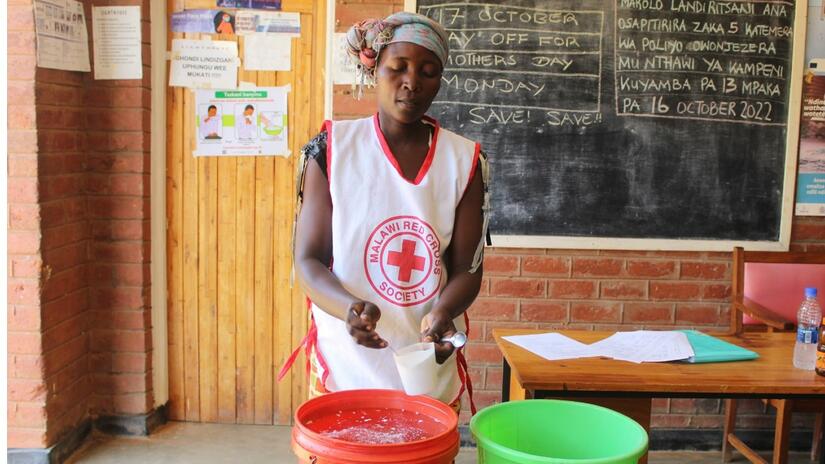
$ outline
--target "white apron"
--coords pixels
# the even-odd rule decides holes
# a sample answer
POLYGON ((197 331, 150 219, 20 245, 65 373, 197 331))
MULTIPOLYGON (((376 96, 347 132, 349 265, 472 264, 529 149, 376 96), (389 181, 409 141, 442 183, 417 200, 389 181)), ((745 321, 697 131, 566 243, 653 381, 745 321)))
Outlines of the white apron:
MULTIPOLYGON (((475 172, 479 154, 479 145, 440 127, 435 120, 426 120, 435 127, 430 149, 416 178, 411 182, 405 179, 384 138, 376 115, 370 118, 325 123, 328 132, 327 173, 332 203, 333 260, 332 271, 346 289, 356 297, 376 304, 381 309, 381 317, 376 327, 377 333, 396 349, 418 342, 421 321, 432 308, 447 281, 446 269, 441 257, 451 243, 456 210, 475 172)), ((331 316, 313 304, 311 308, 314 322, 308 342, 317 350, 313 360, 325 390, 334 391, 370 388, 403 389, 390 349, 372 349, 357 345, 347 331, 345 322, 331 316)), ((463 391, 467 372, 463 355, 458 351, 443 364, 437 367, 438 386, 432 396, 448 404, 456 401, 463 391)), ((458 330, 467 331, 467 313, 454 321, 458 330)))

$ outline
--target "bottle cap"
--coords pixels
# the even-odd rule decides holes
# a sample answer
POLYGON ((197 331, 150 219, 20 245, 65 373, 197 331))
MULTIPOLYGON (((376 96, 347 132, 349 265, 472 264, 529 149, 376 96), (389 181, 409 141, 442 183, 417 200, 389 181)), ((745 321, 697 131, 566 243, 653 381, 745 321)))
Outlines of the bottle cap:
POLYGON ((817 296, 817 288, 812 287, 809 287, 805 288, 805 294, 806 298, 812 298, 817 296))

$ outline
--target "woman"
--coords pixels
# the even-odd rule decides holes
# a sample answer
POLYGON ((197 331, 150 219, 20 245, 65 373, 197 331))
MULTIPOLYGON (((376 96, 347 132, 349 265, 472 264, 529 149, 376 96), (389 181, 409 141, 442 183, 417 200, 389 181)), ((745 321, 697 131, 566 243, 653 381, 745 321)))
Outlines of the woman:
POLYGON ((403 389, 391 351, 423 340, 436 342, 438 388, 430 395, 456 408, 465 387, 471 390, 463 355, 441 339, 467 327, 465 311, 477 296, 482 278, 481 266, 488 207, 486 160, 477 144, 444 129, 425 114, 439 90, 442 72, 448 56, 448 37, 441 25, 421 15, 400 12, 382 20, 367 20, 352 27, 347 36, 351 55, 357 59, 361 82, 377 86, 379 112, 373 117, 350 121, 325 122, 322 132, 304 148, 299 185, 299 208, 295 245, 295 270, 311 302, 313 322, 304 344, 311 364, 310 391, 314 395, 332 391, 366 388, 403 389))

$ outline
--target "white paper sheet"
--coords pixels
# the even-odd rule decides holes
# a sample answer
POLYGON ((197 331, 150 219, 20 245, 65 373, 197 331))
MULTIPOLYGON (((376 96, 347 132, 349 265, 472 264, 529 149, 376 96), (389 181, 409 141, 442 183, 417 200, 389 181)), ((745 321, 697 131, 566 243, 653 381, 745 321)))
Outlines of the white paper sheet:
POLYGON ((539 334, 508 336, 502 338, 550 361, 600 356, 590 346, 558 333, 545 333, 539 334))
POLYGON ((611 336, 598 342, 593 343, 589 346, 604 356, 614 359, 628 361, 636 363, 649 362, 664 362, 688 359, 694 355, 693 349, 684 333, 675 331, 647 331, 642 330, 630 332, 618 332, 611 336))
POLYGON ((173 39, 172 44, 170 75, 170 86, 206 89, 237 89, 237 72, 239 61, 236 41, 228 41, 194 40, 186 39, 173 39))
POLYGON ((633 332, 618 332, 607 338, 589 345, 577 341, 558 333, 551 333, 509 336, 502 338, 548 360, 574 359, 592 357, 603 357, 637 363, 648 362, 664 362, 688 359, 694 355, 693 349, 684 333, 676 331, 637 331, 633 332))
POLYGON ((87 72, 91 70, 90 65, 88 45, 88 35, 84 13, 83 3, 73 0, 35 0, 34 4, 37 50, 37 67, 45 68, 87 72))
POLYGON ((95 79, 142 79, 142 61, 141 38, 140 6, 105 6, 103 7, 93 7, 93 33, 94 73, 95 79))
POLYGON ((291 68, 291 52, 292 34, 278 33, 261 33, 248 35, 244 37, 244 59, 243 66, 245 70, 276 71, 289 71, 291 68))

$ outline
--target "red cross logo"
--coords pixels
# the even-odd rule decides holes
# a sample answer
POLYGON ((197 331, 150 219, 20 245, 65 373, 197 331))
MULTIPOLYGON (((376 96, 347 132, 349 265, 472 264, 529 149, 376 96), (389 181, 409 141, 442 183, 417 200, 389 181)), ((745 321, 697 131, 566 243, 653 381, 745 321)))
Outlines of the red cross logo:
POLYGON ((425 264, 425 258, 421 256, 415 255, 415 250, 417 246, 417 242, 413 240, 403 240, 401 252, 393 251, 388 252, 387 264, 399 267, 398 276, 398 280, 406 282, 410 282, 411 278, 412 270, 423 271, 425 264))

